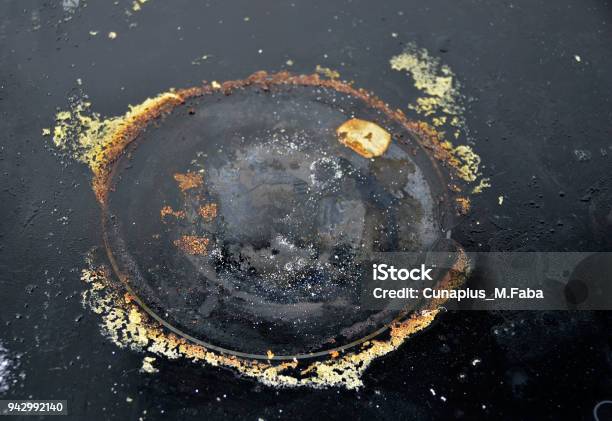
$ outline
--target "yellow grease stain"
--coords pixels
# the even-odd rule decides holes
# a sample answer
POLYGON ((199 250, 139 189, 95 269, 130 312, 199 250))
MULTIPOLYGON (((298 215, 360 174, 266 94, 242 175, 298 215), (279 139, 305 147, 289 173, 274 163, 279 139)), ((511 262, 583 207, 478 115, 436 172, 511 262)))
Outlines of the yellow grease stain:
POLYGON ((470 146, 466 145, 461 145, 454 147, 448 142, 442 145, 447 148, 452 155, 459 161, 457 167, 459 175, 463 180, 470 182, 474 182, 480 174, 479 171, 481 160, 480 156, 476 154, 470 146))
MULTIPOLYGON (((461 87, 454 72, 445 64, 441 63, 439 58, 431 56, 427 50, 419 48, 411 42, 401 54, 394 56, 390 59, 390 65, 392 69, 406 72, 412 77, 414 87, 423 94, 407 107, 421 116, 428 118, 432 126, 443 129, 447 128, 455 140, 459 139, 462 132, 467 132, 467 127, 464 116, 465 111, 464 98, 460 91, 461 87)), ((455 146, 447 140, 442 139, 444 148, 454 157, 453 166, 457 169, 459 177, 468 182, 474 182, 481 177, 480 167, 481 159, 470 146, 464 145, 455 146)), ((477 187, 473 189, 471 193, 480 193, 485 188, 490 187, 489 179, 482 179, 477 187)), ((441 138, 445 135, 445 131, 439 131, 441 138)))
POLYGON ((416 103, 412 103, 409 107, 422 114, 441 112, 446 115, 458 117, 454 124, 459 127, 462 123, 462 116, 465 109, 462 104, 462 97, 459 90, 459 86, 455 79, 455 75, 447 65, 441 64, 438 58, 430 56, 427 50, 418 48, 413 44, 409 44, 404 52, 391 58, 390 62, 392 69, 407 72, 413 77, 415 87, 425 95, 416 99, 416 103))
POLYGON ((122 116, 102 119, 98 113, 88 111, 92 105, 88 102, 80 102, 73 107, 72 111, 61 111, 56 114, 55 125, 53 132, 53 141, 55 146, 70 153, 77 160, 88 165, 95 175, 107 162, 104 158, 109 150, 117 140, 114 136, 119 135, 122 128, 128 127, 138 117, 163 102, 172 101, 181 101, 180 97, 172 92, 168 92, 146 100, 141 104, 134 106, 129 106, 129 111, 122 116))
POLYGON ((489 178, 481 178, 479 184, 472 189, 472 193, 476 194, 481 193, 486 188, 487 188, 491 187, 490 180, 489 178))
POLYGON ((113 117, 102 119, 98 113, 90 112, 91 103, 80 101, 69 111, 61 111, 56 114, 55 125, 53 132, 53 142, 56 147, 72 156, 75 160, 87 164, 94 175, 93 187, 99 201, 104 202, 107 193, 105 184, 108 168, 108 164, 112 162, 134 138, 138 130, 149 120, 159 116, 172 106, 182 102, 183 98, 180 94, 170 91, 148 99, 139 105, 131 106, 123 116, 113 117))
POLYGON ((324 67, 318 64, 317 63, 315 70, 315 72, 326 77, 330 79, 336 79, 340 78, 340 74, 339 72, 328 67, 324 67))

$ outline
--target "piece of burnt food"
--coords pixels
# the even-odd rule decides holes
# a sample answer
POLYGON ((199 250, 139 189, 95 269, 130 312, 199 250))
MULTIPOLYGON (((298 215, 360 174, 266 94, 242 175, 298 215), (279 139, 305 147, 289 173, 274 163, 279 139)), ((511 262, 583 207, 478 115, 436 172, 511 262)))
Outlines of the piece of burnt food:
POLYGON ((339 141, 365 158, 371 158, 380 156, 384 154, 391 142, 391 134, 378 125, 369 121, 353 118, 345 122, 336 129, 336 133, 339 141))

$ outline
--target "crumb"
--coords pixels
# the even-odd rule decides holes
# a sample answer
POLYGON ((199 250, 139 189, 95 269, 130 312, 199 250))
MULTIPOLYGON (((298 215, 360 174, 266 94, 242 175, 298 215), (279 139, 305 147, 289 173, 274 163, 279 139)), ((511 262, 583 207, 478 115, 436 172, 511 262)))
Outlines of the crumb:
POLYGON ((159 370, 153 366, 153 362, 157 359, 156 358, 150 357, 144 357, 140 371, 146 373, 153 374, 158 372, 159 370))

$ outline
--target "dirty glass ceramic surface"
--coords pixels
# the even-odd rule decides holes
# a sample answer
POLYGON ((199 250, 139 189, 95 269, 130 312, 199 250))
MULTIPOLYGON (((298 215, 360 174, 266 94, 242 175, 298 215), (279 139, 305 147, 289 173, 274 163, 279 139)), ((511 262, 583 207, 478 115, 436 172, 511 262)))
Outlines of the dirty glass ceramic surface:
MULTIPOLYGON (((472 1, 386 2, 147 1, 135 12, 133 2, 7 1, 0 3, 0 293, 0 399, 68 399, 70 419, 320 419, 322 415, 336 419, 478 419, 591 419, 598 403, 611 399, 610 315, 596 312, 522 313, 449 313, 393 353, 374 362, 364 376, 363 389, 273 389, 220 368, 204 367, 182 360, 157 359, 155 376, 138 372, 145 355, 117 347, 99 333, 99 318, 80 304, 84 283, 79 279, 86 252, 103 244, 100 210, 89 184, 89 169, 58 153, 41 129, 52 126, 57 111, 68 107, 73 98, 85 96, 103 116, 123 115, 127 107, 172 87, 197 86, 202 81, 240 79, 260 69, 312 74, 317 65, 331 68, 405 112, 418 93, 408 74, 390 69, 389 60, 413 42, 451 66, 468 98, 466 117, 472 140, 493 186, 473 198, 473 211, 452 230, 454 238, 470 251, 609 251, 611 184, 611 5, 603 1, 579 1, 487 3, 472 1)), ((296 173, 277 190, 266 190, 265 194, 286 195, 287 208, 263 208, 254 213, 226 213, 228 197, 218 193, 225 174, 253 159, 275 172, 275 152, 259 153, 257 147, 278 137, 299 138, 297 126, 283 133, 273 123, 273 113, 265 112, 270 120, 248 119, 256 127, 231 138, 233 161, 205 157, 207 144, 160 126, 147 133, 149 144, 161 143, 164 132, 184 148, 184 154, 162 161, 163 173, 150 173, 146 141, 116 192, 118 205, 135 191, 156 193, 130 197, 130 206, 115 208, 120 218, 141 236, 178 234, 183 227, 159 219, 160 205, 181 206, 182 197, 172 177, 201 166, 209 177, 206 193, 231 225, 213 228, 231 245, 239 243, 241 234, 269 239, 261 248, 283 252, 275 234, 302 236, 324 227, 331 217, 337 223, 359 220, 363 200, 358 185, 346 179, 342 195, 329 195, 335 200, 356 202, 346 214, 322 214, 315 227, 269 226, 269 232, 234 231, 235 224, 255 225, 291 208, 292 201, 305 201, 300 189, 312 174, 326 188, 334 188, 330 171, 343 155, 312 142, 283 158, 282 166, 296 173), (324 151, 335 159, 311 171, 310 166, 324 151), (137 180, 158 184, 159 189, 133 189, 128 183, 137 180), (147 203, 150 220, 139 217, 147 203)), ((250 291, 282 303, 277 286, 253 284, 250 291)), ((226 123, 222 102, 215 108, 180 117, 194 121, 213 111, 226 123)), ((325 106, 319 113, 332 126, 343 118, 325 106)), ((242 186, 241 195, 261 182, 263 174, 258 172, 242 186)), ((329 299, 343 290, 331 283, 318 292, 329 299)), ((375 166, 360 170, 344 155, 346 170, 376 174, 375 166)), ((195 300, 191 305, 196 317, 214 306, 195 300)), ((610 419, 610 406, 599 407, 599 419, 610 419)), ((310 336, 303 350, 327 337, 310 336)), ((289 113, 302 99, 276 110, 289 113)), ((261 261, 253 261, 257 271, 269 270, 261 261)), ((325 317, 335 323, 350 323, 345 318, 325 317)), ((301 129, 313 128, 308 121, 299 120, 301 129)), ((324 200, 316 198, 318 209, 327 209, 324 200)), ((242 103, 245 110, 265 105, 242 103)), ((388 179, 371 187, 384 189, 388 179)), ((225 256, 236 256, 229 245, 225 256)))

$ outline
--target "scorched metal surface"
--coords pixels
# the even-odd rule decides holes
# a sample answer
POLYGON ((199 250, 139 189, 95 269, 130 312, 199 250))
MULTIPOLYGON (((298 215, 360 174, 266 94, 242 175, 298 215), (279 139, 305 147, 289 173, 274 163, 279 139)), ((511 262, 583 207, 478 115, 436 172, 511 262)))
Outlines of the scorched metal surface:
POLYGON ((153 127, 147 127, 113 165, 108 194, 102 193, 106 245, 116 271, 150 313, 179 334, 211 348, 241 356, 267 359, 267 352, 288 360, 337 352, 372 338, 399 315, 390 310, 375 312, 360 308, 360 274, 370 268, 363 265, 375 252, 431 250, 437 240, 445 238, 455 209, 448 189, 452 176, 442 177, 443 160, 437 164, 417 136, 399 120, 351 94, 338 92, 329 82, 286 75, 272 76, 257 83, 210 91, 185 101, 153 127), (387 127, 395 140, 383 158, 367 159, 337 141, 335 130, 354 114, 387 127))

